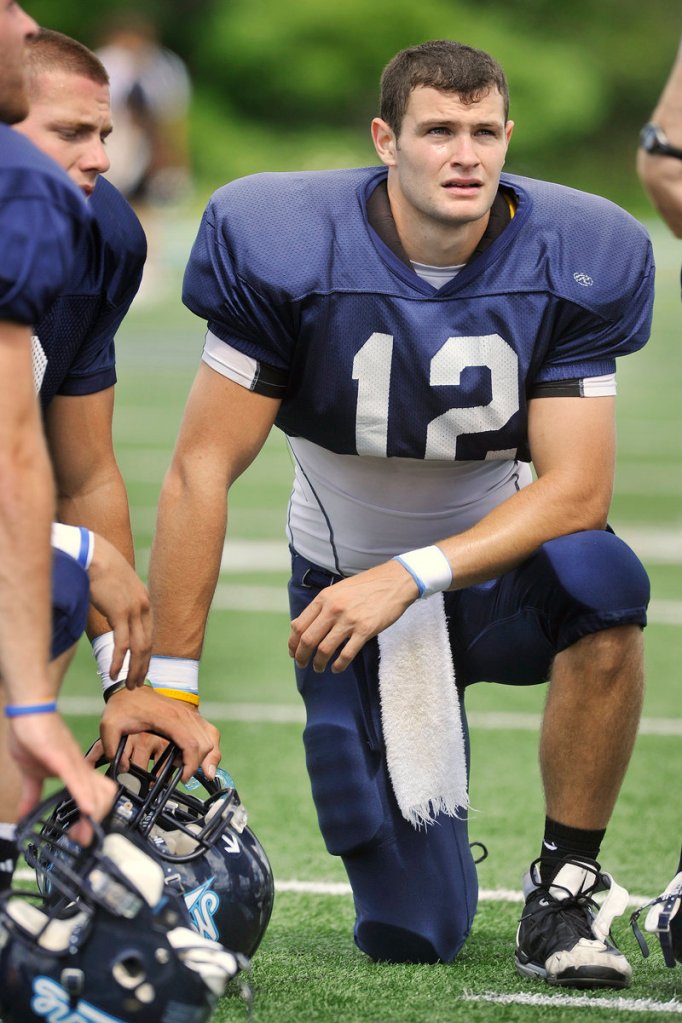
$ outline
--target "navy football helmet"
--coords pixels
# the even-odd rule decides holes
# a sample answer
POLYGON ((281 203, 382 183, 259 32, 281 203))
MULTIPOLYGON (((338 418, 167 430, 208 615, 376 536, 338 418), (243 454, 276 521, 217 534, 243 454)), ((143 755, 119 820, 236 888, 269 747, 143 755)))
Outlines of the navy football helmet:
POLYGON ((220 769, 215 780, 208 779, 200 769, 186 785, 182 783, 177 749, 171 742, 149 771, 131 764, 125 773, 120 768, 120 757, 124 747, 123 741, 107 772, 120 786, 114 812, 125 831, 132 830, 146 840, 165 866, 168 884, 179 885, 195 929, 205 938, 218 941, 233 951, 251 957, 259 946, 270 919, 274 898, 274 885, 272 871, 263 847, 247 824, 247 816, 231 777, 220 769))
POLYGON ((666 966, 673 968, 677 962, 682 964, 682 872, 680 872, 672 880, 661 895, 633 913, 631 917, 631 924, 642 953, 646 958, 649 954, 649 949, 638 923, 639 914, 647 909, 644 928, 648 932, 658 936, 666 966))
POLYGON ((66 831, 74 819, 73 803, 64 789, 42 803, 17 826, 18 844, 29 866, 34 867, 43 893, 9 891, 0 900, 0 1015, 5 1023, 43 1023, 47 1020, 93 1021, 104 1020, 126 1023, 207 1023, 229 980, 248 967, 248 961, 201 937, 190 926, 183 900, 165 884, 163 869, 137 837, 118 832, 112 816, 101 826, 94 824, 95 837, 87 849, 73 843, 66 831))

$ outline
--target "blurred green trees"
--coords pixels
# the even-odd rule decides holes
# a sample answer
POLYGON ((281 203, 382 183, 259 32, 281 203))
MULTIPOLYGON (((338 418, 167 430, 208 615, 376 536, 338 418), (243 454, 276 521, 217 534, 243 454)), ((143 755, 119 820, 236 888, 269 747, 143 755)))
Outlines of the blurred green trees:
POLYGON ((107 11, 138 9, 155 18, 162 41, 181 55, 190 67, 195 87, 192 123, 193 157, 202 195, 230 178, 257 170, 320 167, 375 162, 367 126, 376 109, 380 69, 399 48, 433 38, 455 38, 490 51, 504 66, 511 84, 511 115, 517 125, 507 167, 512 171, 546 177, 605 194, 631 207, 647 208, 633 170, 638 131, 655 102, 672 63, 682 27, 682 16, 673 17, 670 0, 571 0, 479 0, 474 4, 458 0, 149 0, 132 5, 129 0, 109 0, 106 10, 84 7, 82 0, 25 0, 28 10, 47 26, 68 32, 94 47, 99 42, 107 11))

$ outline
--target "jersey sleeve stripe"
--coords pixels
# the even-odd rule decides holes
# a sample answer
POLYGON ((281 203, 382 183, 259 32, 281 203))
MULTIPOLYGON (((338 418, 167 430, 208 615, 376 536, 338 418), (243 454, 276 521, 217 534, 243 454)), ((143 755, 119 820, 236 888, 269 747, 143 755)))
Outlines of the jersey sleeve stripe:
POLYGON ((285 371, 262 362, 238 350, 209 332, 208 330, 201 359, 213 369, 241 386, 267 397, 280 398, 284 397, 289 379, 285 371))
POLYGON ((615 396, 617 392, 615 372, 603 375, 592 377, 540 382, 530 392, 530 398, 578 397, 615 396))

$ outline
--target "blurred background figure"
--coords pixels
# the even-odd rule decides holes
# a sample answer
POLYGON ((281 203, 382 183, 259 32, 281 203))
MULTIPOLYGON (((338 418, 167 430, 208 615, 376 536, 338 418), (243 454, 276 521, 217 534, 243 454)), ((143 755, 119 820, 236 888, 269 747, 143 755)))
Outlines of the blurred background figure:
POLYGON ((191 194, 191 173, 188 131, 191 82, 185 63, 178 55, 161 44, 154 23, 143 14, 131 11, 114 15, 107 23, 97 54, 109 74, 112 120, 116 128, 107 145, 111 166, 107 177, 129 201, 137 213, 147 237, 148 255, 138 301, 160 301, 172 285, 168 280, 165 263, 167 253, 166 218, 159 215, 160 210, 179 204, 191 194))
POLYGON ((117 129, 108 146, 111 163, 110 180, 135 205, 173 203, 184 197, 189 190, 191 178, 187 129, 191 83, 185 64, 180 57, 160 44, 153 23, 142 14, 128 12, 110 20, 101 46, 96 52, 110 75, 112 117, 117 129))

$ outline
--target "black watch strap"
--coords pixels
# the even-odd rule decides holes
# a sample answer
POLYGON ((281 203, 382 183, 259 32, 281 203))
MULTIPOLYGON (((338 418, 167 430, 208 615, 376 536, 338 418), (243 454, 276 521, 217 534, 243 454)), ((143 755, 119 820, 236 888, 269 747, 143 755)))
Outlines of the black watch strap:
POLYGON ((653 122, 648 122, 642 129, 640 135, 640 145, 648 154, 669 156, 682 159, 682 149, 672 145, 668 140, 663 130, 653 122))

